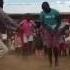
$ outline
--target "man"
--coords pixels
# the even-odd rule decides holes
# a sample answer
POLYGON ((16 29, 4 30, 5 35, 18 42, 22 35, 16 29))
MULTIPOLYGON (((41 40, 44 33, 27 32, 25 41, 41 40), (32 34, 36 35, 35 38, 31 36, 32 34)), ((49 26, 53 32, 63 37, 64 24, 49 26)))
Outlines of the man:
POLYGON ((48 52, 48 56, 50 63, 51 66, 52 64, 52 50, 55 58, 55 65, 59 64, 58 63, 58 37, 59 39, 58 31, 60 24, 61 24, 59 12, 51 8, 50 7, 48 3, 47 2, 43 2, 42 5, 42 9, 43 11, 41 13, 40 18, 43 26, 46 30, 46 40, 48 52))
POLYGON ((17 27, 16 22, 11 19, 5 12, 4 14, 3 7, 3 0, 0 0, 0 47, 1 48, 0 51, 4 50, 2 51, 4 52, 0 52, 0 56, 2 56, 8 52, 8 50, 7 46, 3 43, 2 38, 1 34, 2 35, 3 34, 5 34, 6 30, 9 30, 13 32, 14 31, 16 31, 17 27))

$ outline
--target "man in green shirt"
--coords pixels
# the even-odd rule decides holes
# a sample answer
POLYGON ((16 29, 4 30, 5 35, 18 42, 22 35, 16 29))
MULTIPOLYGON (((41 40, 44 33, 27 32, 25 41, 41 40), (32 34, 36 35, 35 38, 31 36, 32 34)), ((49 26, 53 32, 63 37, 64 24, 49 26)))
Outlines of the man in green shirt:
POLYGON ((43 2, 42 4, 42 8, 43 10, 40 15, 40 19, 43 27, 46 29, 46 40, 48 53, 49 60, 51 65, 52 65, 52 50, 55 57, 55 65, 59 64, 58 63, 58 45, 59 47, 58 43, 59 35, 58 34, 58 30, 61 23, 61 21, 60 17, 59 12, 51 8, 50 7, 48 3, 47 2, 43 2))

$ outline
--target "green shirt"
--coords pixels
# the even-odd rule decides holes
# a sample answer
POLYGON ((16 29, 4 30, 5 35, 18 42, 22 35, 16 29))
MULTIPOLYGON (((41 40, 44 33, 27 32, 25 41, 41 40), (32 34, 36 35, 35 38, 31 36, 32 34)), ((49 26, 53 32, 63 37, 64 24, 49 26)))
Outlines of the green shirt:
POLYGON ((55 11, 57 10, 51 9, 52 10, 48 13, 43 12, 45 11, 41 12, 40 18, 42 22, 43 25, 45 25, 45 27, 53 30, 58 29, 59 25, 61 24, 59 12, 55 11))

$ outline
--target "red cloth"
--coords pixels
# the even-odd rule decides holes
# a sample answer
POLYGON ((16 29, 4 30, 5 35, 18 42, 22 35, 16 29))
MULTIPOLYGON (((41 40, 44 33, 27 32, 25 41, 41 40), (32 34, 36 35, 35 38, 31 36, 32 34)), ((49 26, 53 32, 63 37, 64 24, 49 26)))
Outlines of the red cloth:
POLYGON ((21 28, 23 33, 28 36, 32 35, 33 33, 33 29, 35 28, 33 28, 35 23, 33 22, 35 21, 29 20, 31 21, 27 21, 26 19, 24 20, 19 24, 22 24, 21 28))
POLYGON ((43 42, 47 45, 48 49, 50 47, 59 47, 59 37, 60 37, 58 32, 54 33, 56 32, 49 33, 45 28, 44 30, 44 27, 42 32, 44 32, 40 34, 42 34, 42 38, 43 42))

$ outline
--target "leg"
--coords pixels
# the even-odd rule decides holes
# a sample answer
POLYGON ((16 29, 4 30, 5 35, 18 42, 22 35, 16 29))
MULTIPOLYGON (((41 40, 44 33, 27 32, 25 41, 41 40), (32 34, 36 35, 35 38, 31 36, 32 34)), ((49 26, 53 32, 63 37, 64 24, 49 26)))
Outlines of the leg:
POLYGON ((34 42, 30 41, 28 42, 29 50, 29 51, 30 56, 33 52, 33 47, 32 43, 34 42))
POLYGON ((62 47, 63 46, 59 45, 59 56, 63 55, 62 54, 62 47))
POLYGON ((28 53, 28 45, 29 44, 25 43, 24 44, 22 47, 23 55, 27 55, 28 53))
POLYGON ((56 46, 54 49, 53 47, 53 52, 55 59, 55 66, 59 65, 58 64, 58 48, 56 46))
POLYGON ((44 54, 47 55, 47 46, 44 46, 44 54))
POLYGON ((47 48, 48 57, 50 65, 51 67, 52 63, 52 48, 47 48))
POLYGON ((66 47, 64 51, 64 56, 68 56, 67 55, 66 49, 67 51, 66 47))

